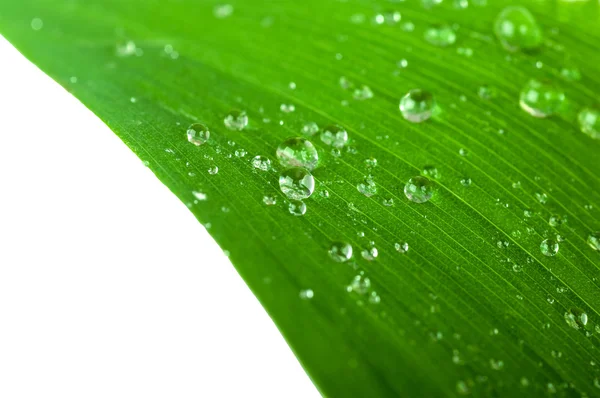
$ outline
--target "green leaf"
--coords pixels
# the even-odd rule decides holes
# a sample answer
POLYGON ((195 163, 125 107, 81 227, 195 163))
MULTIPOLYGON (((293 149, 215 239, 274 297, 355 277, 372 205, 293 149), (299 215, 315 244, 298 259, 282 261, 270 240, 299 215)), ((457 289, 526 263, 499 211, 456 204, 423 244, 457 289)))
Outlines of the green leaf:
POLYGON ((467 394, 478 396, 600 395, 600 256, 586 243, 589 233, 600 229, 600 142, 581 132, 577 122, 579 109, 595 105, 600 89, 600 7, 598 2, 525 1, 544 34, 543 44, 536 51, 537 38, 527 43, 527 52, 508 53, 493 35, 494 19, 509 2, 462 1, 385 3, 365 1, 232 1, 230 5, 198 1, 23 0, 0 3, 0 30, 18 49, 98 115, 190 209, 230 257, 237 270, 263 304, 321 392, 329 397, 448 396, 467 394), (316 122, 321 128, 336 123, 348 130, 349 142, 340 152, 313 136, 321 160, 313 173, 318 184, 303 217, 290 215, 286 198, 279 189, 276 147, 288 137, 299 136, 306 122, 316 122), (519 108, 519 91, 532 79, 549 79, 567 95, 556 115, 538 120, 519 108), (397 108, 401 97, 415 87, 431 92, 439 106, 431 119, 418 124, 405 120, 397 108), (404 184, 428 165, 437 167, 433 198, 422 205, 408 201, 403 192, 404 184), (355 250, 352 261, 335 263, 327 252, 333 242, 349 242, 355 250), (211 129, 208 142, 197 147, 186 140, 186 128, 199 122, 211 129), (226 129, 224 119, 233 108, 246 111, 249 126, 240 132, 226 129), (560 240, 556 256, 544 256, 540 247, 544 239, 560 240), (266 172, 254 168, 250 159, 259 155, 270 158, 274 167, 266 172), (440 33, 427 30, 439 24, 451 26, 456 38, 446 26, 440 33))

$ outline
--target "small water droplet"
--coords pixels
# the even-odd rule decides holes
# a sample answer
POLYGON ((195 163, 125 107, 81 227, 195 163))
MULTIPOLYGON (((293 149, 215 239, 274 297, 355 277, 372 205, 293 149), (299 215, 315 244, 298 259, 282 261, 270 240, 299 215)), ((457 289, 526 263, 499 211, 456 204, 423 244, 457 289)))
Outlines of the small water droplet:
POLYGON ((361 255, 365 260, 370 261, 374 261, 378 256, 378 249, 375 247, 374 242, 370 242, 369 247, 364 249, 361 251, 361 255))
POLYGON ((558 242, 552 239, 546 239, 541 243, 540 248, 541 252, 546 256, 554 256, 558 253, 559 249, 559 245, 558 242))
POLYGON ((456 385, 456 390, 459 395, 466 395, 470 394, 470 389, 466 382, 462 380, 459 380, 456 385))
POLYGON ((318 165, 318 155, 317 151, 312 143, 306 139, 302 138, 289 138, 277 147, 276 155, 281 165, 285 167, 303 167, 307 169, 312 170, 318 165))
POLYGON ((521 188, 521 182, 519 181, 517 181, 512 183, 512 188, 517 189, 521 188))
POLYGON ((232 15, 234 10, 233 6, 229 4, 219 4, 221 5, 216 5, 213 10, 213 13, 215 17, 221 19, 226 18, 232 15))
POLYGON ((438 179, 439 177, 439 173, 436 167, 431 165, 427 165, 423 167, 422 172, 421 172, 423 176, 434 179, 438 179))
POLYGON ((548 197, 546 193, 535 193, 534 195, 538 201, 538 202, 542 204, 546 204, 548 199, 548 197))
POLYGON ((553 227, 557 227, 567 222, 567 216, 561 217, 563 216, 557 215, 551 215, 549 218, 549 225, 553 227))
POLYGON ((425 31, 424 36, 425 40, 431 44, 439 47, 443 47, 451 45, 456 42, 456 32, 448 25, 436 25, 430 27, 425 31))
POLYGON ((590 233, 587 238, 586 242, 592 249, 596 251, 600 251, 600 231, 595 231, 597 232, 590 233))
POLYGON ((324 189, 322 190, 321 190, 319 194, 320 194, 321 197, 325 198, 329 198, 330 194, 328 190, 324 189))
POLYGON ((517 51, 521 50, 526 51, 538 48, 543 43, 543 34, 536 20, 529 10, 524 7, 518 6, 510 6, 503 9, 496 19, 494 25, 494 32, 500 42, 504 48, 510 51, 517 51))
POLYGON ((312 299, 314 297, 314 293, 312 289, 305 289, 300 291, 299 296, 301 299, 306 300, 312 299))
POLYGON ((307 210, 307 206, 304 202, 300 201, 291 200, 288 207, 289 213, 295 216, 301 216, 305 214, 307 210))
POLYGON ((389 10, 391 11, 386 11, 382 13, 377 14, 374 19, 376 24, 381 24, 386 23, 392 25, 397 23, 400 22, 401 18, 401 13, 398 11, 393 11, 389 10))
POLYGON ((393 198, 387 198, 389 199, 384 199, 382 200, 382 204, 387 207, 390 207, 394 205, 394 202, 393 198))
POLYGON ((313 122, 308 122, 303 125, 303 126, 301 130, 302 134, 303 134, 310 137, 311 136, 315 135, 319 130, 317 123, 313 122))
POLYGON ((462 148, 460 148, 459 151, 459 155, 463 157, 468 155, 468 151, 466 149, 462 148))
POLYGON ((211 175, 215 175, 217 174, 219 170, 217 166, 216 165, 212 165, 214 166, 209 167, 208 172, 211 175))
POLYGON ((559 73, 561 78, 569 82, 578 81, 581 79, 581 73, 577 67, 573 66, 566 66, 561 69, 559 73))
POLYGON ((483 85, 478 88, 478 96, 482 99, 486 100, 490 100, 496 97, 496 89, 487 85, 483 85))
POLYGON ((365 100, 373 98, 374 95, 372 91, 368 86, 364 85, 360 87, 356 88, 353 92, 353 98, 356 100, 365 100))
POLYGON ((268 206, 271 206, 276 205, 277 202, 275 197, 273 196, 267 195, 263 197, 263 203, 268 206))
POLYGON ((333 242, 329 248, 328 253, 333 260, 337 262, 346 262, 352 258, 353 251, 352 247, 349 243, 341 242, 333 242))
POLYGON ((295 105, 291 104, 281 104, 280 106, 280 110, 285 113, 291 113, 295 111, 295 105))
POLYGON ((596 107, 588 107, 581 110, 578 114, 578 120, 579 126, 581 131, 591 137, 591 138, 600 140, 600 108, 596 107))
POLYGON ((585 328, 588 322, 588 317, 585 312, 578 308, 571 308, 570 310, 564 313, 564 318, 568 326, 569 326, 577 330, 581 328, 585 328))
POLYGON ((367 197, 371 197, 377 193, 377 187, 372 177, 368 176, 362 182, 357 185, 357 190, 361 193, 367 197))
POLYGON ((365 165, 368 169, 372 169, 376 167, 378 162, 376 158, 371 158, 368 158, 364 160, 365 165))
POLYGON ((552 83, 548 81, 543 81, 532 79, 523 87, 520 93, 519 102, 521 108, 526 112, 534 117, 543 118, 548 117, 556 113, 564 102, 565 96, 563 91, 552 83))
POLYGON ((198 191, 193 191, 192 193, 195 198, 199 201, 203 201, 207 200, 207 196, 205 193, 198 191))
POLYGON ((423 122, 431 117, 435 105, 435 101, 432 94, 430 92, 419 89, 412 89, 400 100, 399 108, 404 118, 409 121, 415 123, 423 122))
POLYGON ((234 155, 239 158, 244 157, 247 153, 246 149, 240 148, 236 150, 235 149, 234 155))
POLYGON ((31 27, 34 31, 38 31, 42 29, 43 27, 43 21, 39 18, 35 17, 37 18, 33 18, 31 22, 31 27))
POLYGON ((362 295, 367 294, 371 287, 371 282, 369 278, 359 274, 355 276, 351 282, 347 287, 347 292, 355 292, 362 295))
POLYGON ((231 110, 224 119, 224 124, 227 129, 234 131, 240 131, 244 129, 248 124, 249 120, 247 115, 244 111, 236 110, 231 110))
POLYGON ((409 244, 406 242, 400 242, 394 244, 394 248, 400 253, 404 254, 405 253, 409 250, 409 244))
POLYGON ((470 178, 466 177, 460 180, 460 182, 463 186, 468 187, 471 185, 472 181, 470 178))
POLYGON ((210 136, 209 130, 204 124, 196 123, 189 126, 186 133, 188 141, 194 145, 199 146, 207 142, 210 136))
POLYGON ((348 141, 348 135, 345 129, 338 125, 329 125, 322 132, 320 137, 322 142, 323 142, 327 145, 332 146, 336 148, 343 148, 348 141))
POLYGON ((408 181, 404 187, 404 193, 407 198, 411 201, 417 203, 424 203, 431 199, 433 192, 433 188, 431 182, 427 178, 420 176, 415 176, 408 181))
POLYGON ((253 167, 262 171, 267 171, 270 169, 271 165, 271 160, 263 156, 258 155, 253 158, 251 163, 253 167))
POLYGON ((295 200, 300 200, 305 199, 311 196, 314 190, 315 183, 314 178, 310 172, 303 168, 296 167, 285 170, 280 176, 279 179, 280 190, 289 198, 295 200))
POLYGON ((503 361, 501 360, 497 360, 492 358, 491 360, 490 358, 490 367, 494 370, 499 370, 503 369, 504 365, 503 361))
POLYGON ((297 86, 295 82, 290 82, 288 86, 291 90, 295 90, 297 86))

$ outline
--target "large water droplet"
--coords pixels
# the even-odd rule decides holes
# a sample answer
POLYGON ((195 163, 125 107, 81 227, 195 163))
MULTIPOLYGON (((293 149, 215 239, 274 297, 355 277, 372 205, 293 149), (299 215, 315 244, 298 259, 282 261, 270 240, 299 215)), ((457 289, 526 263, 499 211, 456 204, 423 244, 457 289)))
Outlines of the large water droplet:
POLYGON ((550 82, 531 79, 520 92, 520 96, 519 103, 522 109, 534 117, 543 118, 547 117, 557 112, 564 101, 565 96, 563 91, 550 82))
POLYGON ((564 318, 568 325, 573 328, 577 330, 586 326, 588 322, 588 317, 585 312, 578 308, 571 308, 569 311, 564 313, 564 318))
POLYGON ((443 47, 451 45, 455 43, 456 39, 456 33, 450 26, 446 25, 437 25, 428 28, 425 32, 424 37, 427 42, 436 46, 443 47))
POLYGON ((370 197, 376 194, 377 192, 377 187, 372 177, 368 176, 362 182, 357 185, 357 190, 364 195, 368 197, 370 197))
POLYGON ((289 138, 277 147, 276 155, 280 163, 285 167, 303 167, 310 170, 314 169, 318 163, 318 155, 317 151, 312 143, 306 139, 302 138, 289 138))
POLYGON ((578 120, 581 131, 586 134, 595 139, 600 139, 600 108, 596 107, 589 107, 581 110, 578 114, 578 120))
POLYGON ((230 130, 236 131, 240 131, 244 129, 248 125, 248 121, 249 121, 248 117, 244 111, 236 110, 232 110, 224 119, 224 125, 230 130))
POLYGON ((252 159, 252 166, 257 169, 264 171, 268 171, 271 166, 271 160, 263 156, 258 155, 252 159))
POLYGON ((600 231, 595 231, 597 232, 590 233, 587 238, 587 243, 593 250, 600 251, 600 231))
POLYGON ((430 92, 419 89, 412 89, 400 101, 399 108, 404 118, 409 121, 416 123, 423 122, 431 117, 435 104, 435 100, 430 92))
POLYGON ((423 203, 429 201, 433 194, 433 188, 431 182, 427 178, 420 176, 415 176, 408 181, 404 187, 404 193, 409 200, 416 203, 423 203))
POLYGON ((341 242, 333 242, 330 247, 328 251, 329 256, 336 262, 345 262, 351 259, 353 251, 352 247, 349 243, 341 242))
POLYGON ((559 245, 557 241, 553 239, 546 239, 541 243, 540 248, 541 252, 546 256, 554 256, 558 253, 559 249, 559 245))
POLYGON ((300 201, 291 200, 288 207, 289 213, 295 216, 301 216, 305 214, 307 210, 307 206, 304 202, 300 201))
POLYGON ((189 126, 186 133, 189 142, 197 146, 204 144, 209 139, 210 135, 209 129, 205 125, 198 123, 196 123, 189 126))
POLYGON ((543 34, 534 17, 528 9, 520 6, 508 6, 497 17, 494 24, 494 32, 504 48, 510 51, 531 50, 538 48, 543 43, 543 34))
POLYGON ((343 148, 348 140, 348 135, 345 129, 338 125, 330 125, 325 128, 321 134, 321 141, 328 145, 332 146, 336 148, 343 148))
POLYGON ((303 168, 296 167, 285 170, 280 176, 279 179, 280 190, 289 198, 295 200, 301 200, 310 197, 314 190, 315 183, 314 178, 309 171, 303 168))

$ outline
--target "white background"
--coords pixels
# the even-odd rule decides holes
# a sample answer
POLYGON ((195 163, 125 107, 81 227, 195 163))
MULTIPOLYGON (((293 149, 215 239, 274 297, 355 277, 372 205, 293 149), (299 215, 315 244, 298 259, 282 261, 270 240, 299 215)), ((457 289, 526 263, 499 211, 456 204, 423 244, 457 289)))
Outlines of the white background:
POLYGON ((0 397, 315 397, 319 395, 271 321, 211 237, 179 201, 104 124, 74 98, 36 68, 0 37, 0 397))

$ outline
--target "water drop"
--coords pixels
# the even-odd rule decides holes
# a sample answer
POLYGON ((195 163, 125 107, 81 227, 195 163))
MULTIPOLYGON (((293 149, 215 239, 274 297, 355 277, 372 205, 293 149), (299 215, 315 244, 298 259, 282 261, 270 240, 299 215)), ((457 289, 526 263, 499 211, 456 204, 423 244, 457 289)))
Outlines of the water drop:
POLYGON ((303 134, 310 137, 311 136, 315 135, 319 130, 317 123, 313 122, 308 122, 303 125, 303 126, 301 130, 303 134))
POLYGON ((244 157, 247 153, 246 149, 240 148, 236 150, 235 149, 234 155, 239 158, 244 157))
POLYGON ((406 242, 399 242, 401 243, 396 243, 394 244, 394 248, 400 253, 404 254, 405 253, 409 250, 409 244, 406 242))
POLYGON ((541 243, 540 248, 541 252, 546 256, 554 256, 558 253, 559 249, 559 245, 558 242, 552 239, 546 239, 541 243))
POLYGON ((504 48, 510 51, 517 51, 521 50, 526 51, 538 48, 543 43, 543 34, 534 17, 528 9, 520 6, 510 6, 503 9, 496 19, 494 25, 494 32, 500 42, 504 48))
POLYGON ((463 186, 468 187, 471 185, 472 181, 470 178, 466 177, 460 180, 460 182, 463 186))
POLYGON ((431 182, 427 178, 419 176, 415 176, 408 181, 404 187, 404 193, 409 200, 416 203, 423 203, 429 201, 433 194, 433 188, 431 182))
POLYGON ((368 158, 364 160, 365 165, 368 169, 372 169, 376 167, 378 162, 376 158, 371 158, 368 158))
POLYGON ((285 113, 291 113, 295 111, 295 105, 291 104, 281 104, 280 106, 280 110, 285 113))
POLYGON ((207 200, 207 196, 205 193, 198 191, 193 191, 192 193, 195 198, 199 201, 203 201, 207 200))
POLYGON ((290 82, 288 86, 291 90, 295 90, 297 86, 295 82, 290 82))
POLYGON ((377 292, 374 291, 373 290, 369 296, 369 302, 373 304, 379 304, 381 301, 381 299, 377 292))
POLYGON ((352 258, 353 251, 352 247, 349 243, 341 242, 333 242, 330 247, 328 251, 329 256, 336 262, 346 262, 352 258))
POLYGON ((438 179, 439 177, 439 173, 436 167, 431 165, 427 165, 423 167, 422 171, 422 175, 429 178, 438 179))
POLYGON ((459 151, 459 155, 463 156, 463 157, 468 155, 468 151, 466 149, 462 148, 460 148, 459 151))
POLYGON ((42 29, 43 27, 43 21, 39 18, 33 18, 31 22, 31 27, 34 31, 38 31, 42 29))
POLYGON ((286 170, 279 176, 279 183, 281 191, 289 198, 295 200, 301 200, 310 197, 314 190, 315 183, 314 178, 310 172, 303 168, 295 167, 286 170))
POLYGON ((431 117, 435 104, 435 100, 430 92, 419 89, 412 89, 400 100, 399 108, 404 118, 409 121, 416 123, 423 122, 431 117))
POLYGON ((401 18, 401 13, 398 11, 385 11, 387 12, 380 13, 375 16, 375 21, 377 24, 381 24, 386 23, 392 25, 397 23, 400 22, 401 18))
POLYGON ((355 292, 362 295, 366 294, 370 290, 371 284, 370 279, 361 275, 356 275, 351 282, 349 286, 347 286, 347 292, 355 292))
POLYGON ((301 216, 305 214, 307 210, 307 206, 304 202, 300 201, 291 200, 288 207, 289 213, 295 216, 301 216))
POLYGON ((394 202, 393 198, 387 198, 389 199, 384 199, 382 200, 382 204, 387 207, 390 207, 394 205, 394 202))
POLYGON ((427 42, 436 46, 443 47, 451 45, 455 43, 456 39, 456 33, 450 26, 446 25, 436 25, 428 28, 425 32, 424 37, 427 42))
POLYGON ((301 299, 306 300, 312 299, 314 297, 314 293, 312 289, 305 289, 300 291, 299 296, 301 299))
POLYGON ((372 177, 368 176, 362 182, 357 185, 357 190, 361 193, 367 197, 371 197, 377 193, 377 187, 372 177))
POLYGON ((229 4, 222 4, 220 5, 216 5, 213 10, 213 13, 215 17, 221 19, 226 18, 232 15, 234 10, 233 6, 229 4))
POLYGON ((548 199, 548 197, 546 193, 537 193, 537 191, 534 195, 540 204, 546 204, 548 199))
POLYGON ((549 225, 553 227, 557 227, 567 222, 567 216, 562 217, 559 215, 551 215, 549 218, 549 225))
POLYGON ((373 98, 374 95, 372 91, 368 86, 364 85, 360 86, 362 87, 356 88, 353 92, 353 98, 356 100, 365 100, 373 98))
POLYGON ((543 118, 553 115, 558 111, 564 101, 565 96, 563 91, 550 82, 531 79, 523 88, 520 93, 519 105, 522 109, 534 117, 543 118))
POLYGON ((501 360, 496 360, 492 358, 491 360, 490 358, 490 367, 494 370, 499 370, 503 369, 504 365, 503 361, 501 360))
POLYGON ((217 166, 216 165, 212 165, 214 166, 209 167, 208 172, 211 175, 215 175, 217 174, 219 170, 217 166))
POLYGON ((581 73, 577 67, 573 66, 566 66, 561 69, 559 73, 562 78, 567 81, 573 82, 574 81, 579 81, 581 78, 581 73))
POLYGON ((268 206, 272 206, 277 204, 276 199, 274 196, 267 195, 263 197, 263 203, 268 206))
POLYGON ((488 100, 492 99, 492 98, 496 97, 496 92, 495 88, 485 85, 483 85, 478 88, 478 95, 481 99, 488 100))
POLYGON ((587 243, 593 250, 600 251, 600 231, 595 231, 597 232, 590 233, 587 238, 587 243))
POLYGON ((321 141, 327 145, 332 146, 336 148, 343 148, 348 140, 348 135, 345 129, 338 125, 331 125, 326 127, 321 134, 321 141))
POLYGON ((588 322, 588 317, 585 312, 578 308, 571 308, 569 311, 564 313, 564 318, 568 326, 569 326, 577 330, 581 328, 585 328, 588 322))
POLYGON ((258 155, 253 158, 251 163, 253 167, 262 171, 267 171, 270 169, 271 165, 271 160, 263 156, 258 155))
POLYGON ((229 130, 236 131, 241 131, 247 126, 249 121, 248 117, 244 111, 236 110, 232 110, 224 119, 224 124, 229 130))
POLYGON ((343 76, 342 75, 339 79, 339 84, 341 88, 346 90, 352 88, 354 85, 347 77, 343 76))
POLYGON ((365 260, 370 261, 374 261, 378 256, 378 250, 375 246, 373 242, 371 242, 368 248, 366 248, 361 251, 361 255, 365 260))
POLYGON ((470 394, 470 389, 466 383, 465 381, 459 380, 456 385, 456 390, 459 395, 466 395, 470 394))
POLYGON ((189 126, 186 133, 188 141, 194 145, 199 146, 207 142, 210 136, 209 130, 204 124, 196 123, 189 126))
POLYGON ((303 167, 307 169, 312 170, 318 165, 318 154, 313 144, 309 141, 303 138, 289 138, 277 147, 276 155, 281 165, 285 167, 303 167))
POLYGON ((594 139, 600 139, 600 108, 596 107, 589 107, 581 110, 578 114, 578 120, 579 126, 581 131, 589 136, 594 139))

